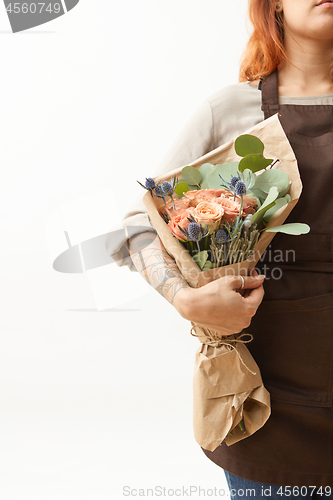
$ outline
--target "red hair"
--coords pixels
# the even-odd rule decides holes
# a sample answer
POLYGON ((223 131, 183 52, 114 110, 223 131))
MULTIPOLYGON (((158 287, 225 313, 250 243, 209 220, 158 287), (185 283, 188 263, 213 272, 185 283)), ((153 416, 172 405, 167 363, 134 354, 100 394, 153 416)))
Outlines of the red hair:
POLYGON ((249 17, 253 27, 253 31, 247 45, 241 60, 239 78, 240 81, 252 81, 270 74, 287 58, 283 43, 284 35, 282 13, 276 12, 276 4, 274 0, 249 0, 249 17))

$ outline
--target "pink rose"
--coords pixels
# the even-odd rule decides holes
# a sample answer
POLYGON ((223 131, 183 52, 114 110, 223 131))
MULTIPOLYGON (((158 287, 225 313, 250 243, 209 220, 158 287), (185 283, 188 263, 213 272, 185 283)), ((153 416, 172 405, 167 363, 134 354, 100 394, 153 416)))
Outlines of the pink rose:
POLYGON ((194 190, 183 193, 185 198, 190 200, 190 205, 195 207, 196 206, 202 201, 208 201, 212 202, 217 198, 223 195, 228 195, 233 194, 228 191, 224 189, 204 189, 200 190, 194 190))
POLYGON ((220 204, 214 203, 207 201, 202 201, 195 207, 192 213, 194 218, 198 224, 202 225, 200 226, 208 225, 211 233, 217 228, 222 218, 224 213, 224 209, 220 204))
POLYGON ((225 197, 221 197, 216 200, 216 201, 224 210, 223 221, 227 222, 231 225, 235 220, 240 210, 240 203, 237 202, 239 201, 234 201, 233 199, 225 197))
POLYGON ((192 206, 196 206, 197 202, 197 200, 196 199, 200 192, 201 194, 202 192, 202 190, 194 190, 190 191, 184 192, 184 197, 190 201, 190 205, 192 206))
MULTIPOLYGON (((175 210, 184 209, 189 208, 190 204, 190 200, 183 197, 184 198, 178 199, 174 198, 175 210)), ((160 211, 164 211, 164 212, 168 213, 169 217, 171 217, 171 212, 173 212, 174 211, 172 201, 171 201, 166 204, 166 206, 163 205, 160 209, 160 211)))
MULTIPOLYGON (((243 195, 243 208, 244 210, 248 208, 249 207, 255 208, 257 205, 257 200, 254 198, 252 198, 247 195, 243 195)), ((236 195, 236 199, 240 204, 241 200, 241 197, 237 196, 236 195)))
POLYGON ((190 222, 188 218, 192 212, 192 208, 187 208, 185 209, 179 209, 171 213, 171 219, 168 224, 169 229, 176 237, 182 241, 186 241, 186 237, 178 227, 179 225, 183 230, 187 230, 187 228, 190 222))
POLYGON ((223 195, 225 196, 229 196, 233 194, 229 191, 221 188, 222 189, 208 189, 204 191, 211 192, 217 197, 217 198, 223 195))

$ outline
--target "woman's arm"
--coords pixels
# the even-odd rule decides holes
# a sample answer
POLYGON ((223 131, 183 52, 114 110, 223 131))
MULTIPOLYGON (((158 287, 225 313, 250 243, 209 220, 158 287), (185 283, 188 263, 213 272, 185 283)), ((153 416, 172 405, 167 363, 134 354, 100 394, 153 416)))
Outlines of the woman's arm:
POLYGON ((223 277, 197 289, 191 288, 181 274, 175 262, 166 251, 155 232, 146 232, 134 236, 128 241, 129 252, 135 267, 150 285, 154 288, 176 308, 180 315, 186 319, 215 330, 222 335, 230 335, 240 332, 249 326, 254 315, 264 296, 263 284, 264 276, 245 276, 244 297, 238 291, 241 285, 240 277, 234 276, 223 277))
POLYGON ((152 232, 144 232, 136 235, 129 240, 128 246, 132 261, 137 270, 151 286, 157 290, 162 296, 172 304, 175 305, 175 298, 180 289, 189 288, 188 284, 181 274, 175 262, 170 256, 156 234, 152 232))

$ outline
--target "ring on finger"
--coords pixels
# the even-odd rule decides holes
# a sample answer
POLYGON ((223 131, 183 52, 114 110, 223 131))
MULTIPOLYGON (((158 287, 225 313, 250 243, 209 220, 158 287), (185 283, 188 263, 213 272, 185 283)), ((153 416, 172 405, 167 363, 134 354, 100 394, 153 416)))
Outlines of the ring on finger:
POLYGON ((241 289, 243 289, 245 285, 245 281, 243 276, 240 275, 241 281, 242 279, 242 284, 240 288, 241 289))

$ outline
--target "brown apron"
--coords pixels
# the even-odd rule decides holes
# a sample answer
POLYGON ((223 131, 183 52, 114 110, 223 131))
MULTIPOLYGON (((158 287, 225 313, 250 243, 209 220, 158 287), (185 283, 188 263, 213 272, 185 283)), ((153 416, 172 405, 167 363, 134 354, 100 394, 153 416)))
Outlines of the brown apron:
POLYGON ((262 110, 267 118, 278 112, 283 127, 297 158, 303 187, 299 202, 285 222, 302 222, 310 225, 312 231, 308 235, 294 236, 277 234, 256 269, 265 274, 265 297, 247 331, 253 334, 254 340, 247 346, 260 368, 264 384, 271 395, 272 414, 267 423, 252 436, 229 447, 224 443, 213 452, 203 450, 208 457, 218 465, 233 474, 258 482, 294 486, 333 486, 333 230, 333 105, 279 105, 277 72, 275 70, 262 84, 262 110))

